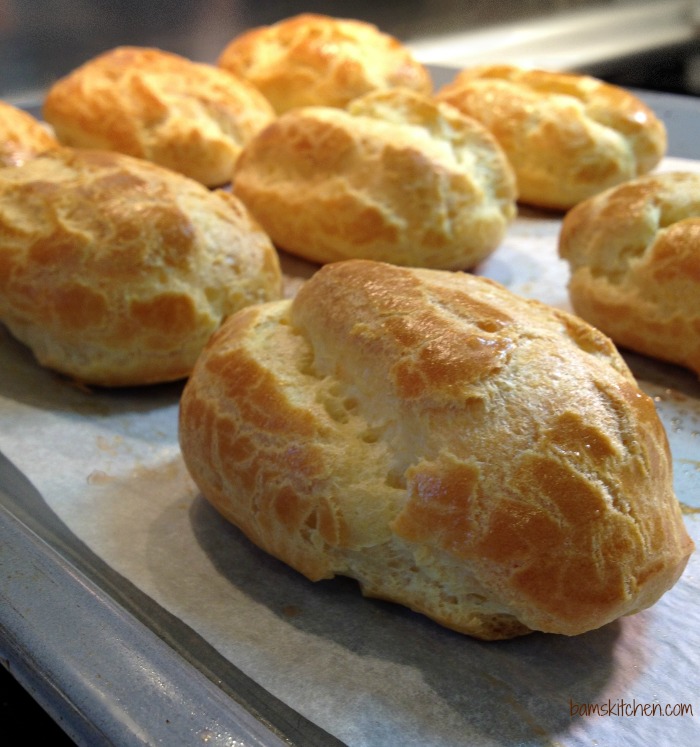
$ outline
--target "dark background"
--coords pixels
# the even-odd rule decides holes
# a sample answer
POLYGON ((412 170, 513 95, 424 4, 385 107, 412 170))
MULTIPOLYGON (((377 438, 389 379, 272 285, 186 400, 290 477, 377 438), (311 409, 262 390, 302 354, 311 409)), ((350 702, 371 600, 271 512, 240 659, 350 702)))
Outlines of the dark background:
MULTIPOLYGON (((460 32, 473 32, 515 23, 532 24, 554 18, 570 18, 576 24, 576 13, 612 10, 630 5, 630 0, 335 0, 328 2, 296 2, 288 0, 0 0, 0 97, 9 99, 40 95, 52 82, 98 53, 121 44, 157 46, 203 62, 214 62, 228 41, 247 28, 272 23, 284 17, 308 11, 369 21, 405 42, 460 32)), ((638 53, 621 60, 610 60, 590 72, 623 84, 674 92, 700 94, 700 47, 694 34, 700 27, 700 18, 693 19, 690 10, 693 0, 688 0, 688 38, 662 46, 651 28, 648 45, 640 40, 638 53)), ((664 6, 663 0, 635 0, 634 7, 664 6)), ((593 46, 597 40, 580 38, 576 44, 593 46)), ((626 29, 618 29, 622 40, 626 29)))

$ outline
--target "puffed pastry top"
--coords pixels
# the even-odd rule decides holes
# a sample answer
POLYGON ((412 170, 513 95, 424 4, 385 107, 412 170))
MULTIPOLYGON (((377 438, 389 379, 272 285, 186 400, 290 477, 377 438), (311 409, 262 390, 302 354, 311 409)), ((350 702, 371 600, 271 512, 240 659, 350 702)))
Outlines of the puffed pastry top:
POLYGON ((313 262, 324 263, 353 258, 373 259, 402 265, 452 269, 472 268, 497 248, 516 213, 515 175, 503 151, 484 126, 453 108, 406 88, 373 92, 352 101, 345 110, 328 106, 300 107, 281 115, 246 145, 234 169, 233 189, 280 248, 313 262))
POLYGON ((607 334, 620 346, 661 360, 689 368, 700 376, 700 173, 673 171, 642 176, 606 191, 579 204, 564 217, 559 238, 559 254, 569 263, 570 277, 568 287, 572 305, 578 314, 607 334))
POLYGON ((218 59, 218 65, 247 79, 263 93, 279 114, 299 106, 317 105, 343 107, 353 99, 372 91, 398 87, 407 88, 428 95, 432 90, 432 82, 428 70, 413 57, 409 49, 394 37, 381 31, 372 24, 359 20, 336 18, 320 14, 304 13, 267 26, 256 27, 234 38, 224 49, 218 59))
POLYGON ((281 274, 276 251, 268 238, 237 199, 224 190, 211 191, 195 181, 155 164, 114 152, 63 148, 40 155, 21 166, 0 169, 0 320, 14 336, 29 347, 41 364, 85 384, 116 386, 151 384, 187 377, 208 338, 225 317, 247 304, 271 300, 281 295, 281 274))
POLYGON ((52 133, 40 122, 29 113, 6 102, 0 100, 0 167, 21 165, 31 158, 43 152, 59 145, 52 133))
POLYGON ((525 68, 504 64, 476 66, 461 71, 435 94, 438 99, 452 104, 468 115, 476 118, 492 132, 506 152, 517 175, 520 202, 540 207, 565 210, 597 193, 650 171, 660 162, 667 149, 667 132, 662 120, 638 97, 631 92, 586 75, 525 68))
POLYGON ((534 630, 575 635, 651 606, 679 578, 693 549, 673 489, 668 440, 651 398, 641 391, 610 339, 575 316, 515 295, 493 282, 471 274, 403 267, 365 260, 351 260, 323 266, 299 291, 295 298, 249 307, 231 316, 211 338, 184 390, 180 411, 180 444, 186 464, 205 497, 255 543, 315 581, 342 574, 358 579, 364 594, 400 602, 453 629, 484 639, 508 638, 534 630))
POLYGON ((68 146, 112 150, 151 161, 179 172, 211 187, 228 184, 233 167, 243 145, 275 116, 270 104, 255 87, 236 76, 213 65, 197 63, 179 55, 153 48, 125 46, 107 51, 88 61, 53 84, 44 99, 43 118, 52 125, 59 141, 68 146))

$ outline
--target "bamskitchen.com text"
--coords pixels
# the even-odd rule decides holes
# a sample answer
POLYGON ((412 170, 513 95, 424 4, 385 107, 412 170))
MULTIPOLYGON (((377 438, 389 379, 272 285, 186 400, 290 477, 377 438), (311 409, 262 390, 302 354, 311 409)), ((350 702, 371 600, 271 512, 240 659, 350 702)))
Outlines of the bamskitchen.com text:
POLYGON ((659 702, 640 702, 635 699, 630 701, 623 699, 609 700, 597 703, 578 703, 569 698, 570 717, 610 716, 615 717, 669 717, 694 716, 692 704, 687 703, 663 704, 659 702))

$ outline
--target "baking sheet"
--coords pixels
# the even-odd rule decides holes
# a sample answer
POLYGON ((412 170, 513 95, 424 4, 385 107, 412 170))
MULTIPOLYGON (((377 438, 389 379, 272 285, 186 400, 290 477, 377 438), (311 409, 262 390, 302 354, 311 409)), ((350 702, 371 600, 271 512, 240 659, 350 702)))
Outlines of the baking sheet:
MULTIPOLYGON (((559 745, 563 746, 700 744, 700 586, 697 552, 679 583, 651 609, 576 638, 536 634, 506 642, 484 643, 459 635, 401 607, 361 597, 354 581, 341 579, 313 584, 254 547, 205 503, 185 471, 177 446, 177 411, 181 384, 133 390, 87 391, 36 366, 29 352, 0 327, 0 448, 36 486, 48 507, 80 541, 126 580, 191 629, 234 666, 302 716, 349 745, 385 745, 449 747, 499 745, 559 745)), ((700 545, 700 383, 694 374, 631 354, 627 359, 646 392, 653 396, 668 433, 674 458, 675 484, 691 537, 700 545)), ((569 310, 566 288, 567 266, 556 257, 558 215, 522 210, 500 248, 476 270, 501 282, 517 292, 569 310)), ((667 158, 661 168, 700 170, 700 162, 667 158)), ((285 267, 295 277, 308 271, 304 263, 290 261, 285 267)))

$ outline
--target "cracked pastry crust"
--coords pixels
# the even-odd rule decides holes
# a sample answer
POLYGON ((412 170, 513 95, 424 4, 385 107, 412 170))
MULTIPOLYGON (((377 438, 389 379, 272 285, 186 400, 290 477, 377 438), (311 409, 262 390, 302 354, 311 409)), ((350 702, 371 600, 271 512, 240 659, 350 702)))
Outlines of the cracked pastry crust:
POLYGON ((507 154, 516 172, 520 201, 537 207, 565 210, 597 193, 650 171, 660 162, 667 149, 667 137, 664 124, 649 107, 631 92, 586 75, 525 69, 510 65, 485 65, 463 70, 435 94, 438 100, 447 102, 480 121, 493 133, 507 154))
POLYGON ((218 60, 218 65, 250 81, 266 96, 278 114, 299 106, 317 105, 343 107, 353 99, 372 91, 398 87, 408 88, 427 95, 432 92, 432 81, 427 70, 400 41, 369 23, 357 20, 336 18, 319 14, 304 13, 268 26, 254 28, 234 38, 223 50, 218 60))
POLYGON ((30 114, 4 101, 0 101, 0 168, 6 166, 19 166, 40 153, 59 146, 58 142, 48 130, 36 119, 30 114))
POLYGON ((228 319, 207 345, 184 389, 180 412, 180 444, 187 467, 205 497, 256 544, 315 581, 343 574, 357 579, 365 595, 399 602, 450 628, 483 639, 509 638, 535 630, 575 635, 650 606, 679 579, 692 549, 672 487, 671 462, 666 436, 651 399, 642 393, 610 340, 575 316, 516 296, 494 282, 468 274, 404 268, 362 259, 323 266, 293 298, 247 308, 228 319))
POLYGON ((479 123, 460 114, 457 110, 409 90, 374 92, 351 102, 346 111, 329 107, 304 107, 283 114, 249 143, 239 158, 234 174, 233 189, 280 248, 311 261, 324 263, 353 258, 366 258, 403 265, 455 269, 471 268, 497 248, 516 212, 515 178, 505 155, 492 136, 479 123))
POLYGON ((59 142, 67 146, 112 150, 157 163, 212 187, 228 184, 236 160, 244 144, 275 117, 271 105, 253 85, 216 66, 194 62, 178 55, 153 48, 125 46, 110 50, 88 61, 52 85, 44 101, 43 118, 53 126, 59 142))
POLYGON ((559 253, 570 265, 569 293, 574 310, 582 317, 606 333, 619 345, 646 355, 689 368, 700 376, 700 174, 688 172, 672 172, 644 176, 603 193, 580 204, 565 216, 559 238, 559 253))
POLYGON ((37 157, 22 166, 0 169, 0 319, 15 337, 30 348, 40 364, 85 383, 106 386, 130 386, 170 381, 187 376, 205 343, 224 317, 245 305, 281 297, 281 273, 275 248, 236 198, 222 190, 211 192, 199 183, 151 163, 117 153, 61 148, 37 157))

